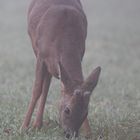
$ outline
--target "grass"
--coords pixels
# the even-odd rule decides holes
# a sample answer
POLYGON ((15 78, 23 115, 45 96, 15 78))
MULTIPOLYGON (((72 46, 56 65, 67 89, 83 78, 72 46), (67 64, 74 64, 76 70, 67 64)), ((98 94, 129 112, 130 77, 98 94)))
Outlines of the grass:
MULTIPOLYGON (((86 51, 83 63, 83 69, 85 77, 87 76, 92 69, 99 65, 102 67, 102 74, 98 86, 93 94, 90 102, 89 117, 91 126, 93 133, 93 140, 140 140, 140 63, 140 27, 139 29, 140 21, 139 17, 140 9, 140 4, 139 0, 119 0, 115 1, 109 0, 104 1, 102 0, 86 1, 82 0, 88 19, 89 27, 86 51)), ((58 140, 64 139, 63 133, 57 124, 58 118, 58 114, 56 104, 60 95, 60 84, 58 80, 53 80, 47 102, 44 117, 45 120, 50 120, 50 124, 46 127, 44 127, 39 131, 31 131, 25 135, 20 135, 19 130, 31 96, 31 90, 34 77, 35 59, 31 46, 29 38, 26 31, 26 14, 28 2, 27 0, 22 1, 16 0, 11 1, 9 0, 0 1, 0 70, 0 140, 58 140)), ((81 134, 79 139, 84 140, 85 138, 81 134)))

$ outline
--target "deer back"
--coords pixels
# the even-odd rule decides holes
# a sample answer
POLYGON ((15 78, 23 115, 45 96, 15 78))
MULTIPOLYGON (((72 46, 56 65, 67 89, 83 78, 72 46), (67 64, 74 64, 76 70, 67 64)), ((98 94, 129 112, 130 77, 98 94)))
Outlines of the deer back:
POLYGON ((31 37, 31 39, 35 41, 36 46, 34 47, 38 54, 44 59, 50 73, 54 76, 58 78, 59 78, 60 74, 60 70, 61 72, 61 76, 63 84, 64 82, 65 87, 72 88, 70 87, 66 86, 70 84, 67 84, 68 79, 66 77, 65 72, 70 77, 74 84, 73 85, 77 86, 77 85, 82 83, 83 82, 83 78, 81 64, 85 49, 85 43, 87 32, 87 22, 86 17, 83 11, 81 4, 79 0, 33 0, 30 6, 28 14, 28 28, 29 34, 31 37))

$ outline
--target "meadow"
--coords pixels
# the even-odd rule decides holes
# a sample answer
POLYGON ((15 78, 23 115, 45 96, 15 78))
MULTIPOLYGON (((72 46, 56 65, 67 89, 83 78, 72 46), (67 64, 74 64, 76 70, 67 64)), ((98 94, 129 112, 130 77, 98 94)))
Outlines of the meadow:
MULTIPOLYGON (((89 74, 92 69, 100 65, 102 68, 101 76, 97 87, 91 97, 89 111, 89 119, 93 135, 92 140, 140 140, 140 0, 115 0, 117 1, 109 0, 82 0, 83 6, 88 19, 88 35, 86 43, 86 50, 83 62, 83 70, 85 78, 89 74)), ((47 127, 43 127, 40 131, 29 131, 29 133, 23 135, 19 134, 19 129, 23 120, 31 95, 33 80, 34 80, 35 62, 35 57, 32 50, 30 40, 27 33, 27 12, 29 1, 27 0, 0 0, 0 140, 60 140, 64 139, 63 131, 59 128, 58 121, 58 114, 57 103, 60 97, 60 82, 54 78, 49 93, 44 116, 44 120, 48 120, 50 122, 47 127)), ((79 139, 85 140, 83 133, 80 133, 79 139)), ((35 115, 33 117, 34 120, 35 115)))

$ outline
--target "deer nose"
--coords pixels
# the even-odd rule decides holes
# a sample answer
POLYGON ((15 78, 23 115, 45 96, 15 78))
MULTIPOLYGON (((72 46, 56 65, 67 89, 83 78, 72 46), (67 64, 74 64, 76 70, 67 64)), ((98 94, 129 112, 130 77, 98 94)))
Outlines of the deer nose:
POLYGON ((69 130, 65 131, 64 130, 65 137, 66 139, 70 139, 72 136, 72 134, 70 130, 68 131, 69 130))
POLYGON ((71 137, 70 133, 66 133, 65 136, 66 139, 69 139, 71 137))

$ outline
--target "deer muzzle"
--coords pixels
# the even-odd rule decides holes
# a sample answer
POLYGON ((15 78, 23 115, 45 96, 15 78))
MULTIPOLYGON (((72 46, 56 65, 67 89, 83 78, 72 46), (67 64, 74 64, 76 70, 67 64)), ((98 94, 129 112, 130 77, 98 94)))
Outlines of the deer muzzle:
POLYGON ((78 131, 71 131, 70 129, 65 131, 64 132, 66 140, 67 139, 71 139, 73 137, 78 137, 78 131))

